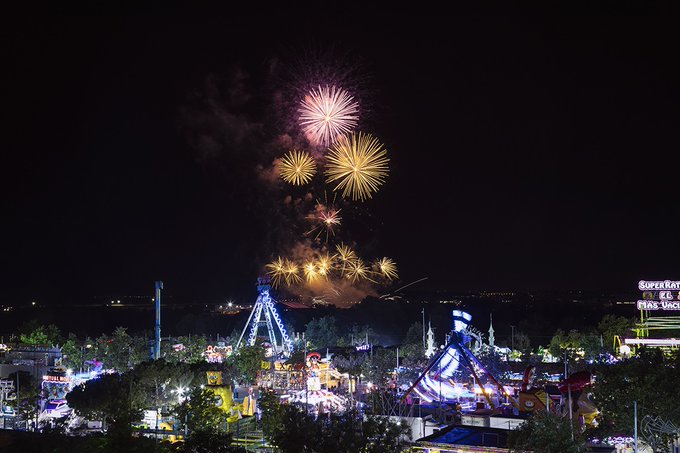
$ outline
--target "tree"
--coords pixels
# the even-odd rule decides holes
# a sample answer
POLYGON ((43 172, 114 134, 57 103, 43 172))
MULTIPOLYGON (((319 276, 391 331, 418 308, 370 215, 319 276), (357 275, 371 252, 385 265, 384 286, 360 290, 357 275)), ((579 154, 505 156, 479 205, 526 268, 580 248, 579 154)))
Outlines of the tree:
POLYGON ((61 334, 58 328, 52 324, 46 326, 44 325, 38 325, 37 320, 32 320, 20 326, 19 330, 20 342, 29 345, 56 345, 62 342, 61 334))
POLYGON ((514 335, 514 344, 515 350, 519 351, 525 356, 531 353, 531 344, 529 336, 525 333, 521 331, 517 330, 514 335))
POLYGON ((208 345, 208 339, 202 335, 196 335, 192 336, 181 336, 176 338, 173 343, 179 346, 176 348, 172 347, 166 357, 167 361, 190 363, 196 363, 205 361, 205 355, 208 345))
POLYGON ((284 453, 314 452, 320 451, 313 447, 317 445, 321 442, 320 423, 311 415, 297 406, 289 404, 280 405, 280 424, 272 427, 270 440, 284 453))
POLYGON ((396 350, 391 349, 375 348, 372 355, 368 356, 366 360, 363 363, 362 371, 365 377, 370 381, 380 386, 386 385, 391 377, 396 367, 396 350))
POLYGON ((243 380, 249 383, 255 383, 256 381, 258 372, 261 368, 261 363, 266 360, 264 348, 260 345, 256 344, 255 346, 243 346, 234 354, 230 358, 235 365, 240 374, 239 380, 243 380))
POLYGON ((23 371, 17 371, 9 375, 8 379, 13 381, 15 390, 17 394, 17 400, 14 402, 16 411, 20 418, 27 421, 32 419, 37 416, 39 410, 38 405, 38 399, 40 394, 40 390, 37 382, 29 372, 23 371))
POLYGON ((190 434, 190 438, 197 435, 201 436, 208 435, 218 435, 226 422, 227 416, 225 412, 215 405, 215 396, 213 392, 207 389, 202 389, 198 386, 189 394, 187 399, 178 406, 177 413, 179 421, 186 421, 186 425, 190 434))
POLYGON ((579 360, 581 359, 590 360, 597 359, 602 351, 602 347, 599 335, 594 331, 583 333, 577 330, 573 329, 566 333, 559 328, 552 338, 549 347, 549 352, 555 357, 563 357, 566 352, 569 360, 579 360))
POLYGON ((593 390, 593 401, 602 412, 603 418, 598 430, 602 436, 614 434, 631 434, 633 425, 633 400, 638 402, 638 417, 640 421, 645 415, 658 416, 680 426, 680 394, 672 384, 680 381, 680 354, 676 351, 668 356, 658 349, 641 348, 637 356, 622 360, 612 364, 599 365, 595 370, 596 377, 593 390))
POLYGON ((144 406, 148 408, 157 408, 159 409, 176 404, 180 398, 180 389, 189 389, 195 375, 188 365, 167 363, 163 358, 158 360, 143 362, 136 367, 129 374, 133 375, 135 387, 138 388, 144 399, 144 406))
POLYGON ((284 452, 295 452, 312 451, 305 446, 314 443, 315 419, 297 406, 286 404, 281 404, 279 397, 272 390, 263 390, 260 395, 259 406, 262 411, 261 421, 263 433, 266 438, 284 452))
POLYGON ((417 322, 412 323, 407 332, 401 344, 407 345, 416 344, 420 345, 421 349, 423 348, 423 324, 419 321, 415 321, 417 322))
POLYGON ((258 406, 262 412, 261 421, 263 433, 266 438, 271 439, 278 428, 278 426, 282 424, 282 413, 281 404, 278 396, 272 389, 262 389, 258 401, 258 406))
POLYGON ((219 434, 209 433, 202 431, 198 431, 189 436, 180 448, 179 452, 184 453, 247 453, 247 450, 241 447, 234 446, 230 446, 231 436, 227 434, 219 434))
POLYGON ((261 395, 260 404, 262 411, 262 426, 264 435, 283 452, 338 453, 353 453, 357 452, 376 453, 393 453, 402 452, 407 446, 409 428, 405 422, 397 424, 384 417, 370 415, 365 418, 358 410, 351 409, 341 413, 331 413, 326 416, 315 418, 297 406, 289 404, 281 404, 275 393, 267 391, 261 395))
POLYGON ((566 417, 540 411, 533 414, 515 430, 509 432, 508 445, 511 452, 569 453, 581 453, 586 451, 586 441, 579 428, 566 417))
POLYGON ((85 360, 83 348, 75 334, 69 332, 68 338, 61 347, 62 357, 62 365, 73 370, 79 370, 83 365, 85 360))
POLYGON ((368 453, 398 453, 403 451, 409 446, 410 432, 410 428, 404 419, 398 423, 392 422, 389 418, 377 416, 368 416, 363 423, 363 437, 367 441, 364 447, 361 451, 368 453))
POLYGON ((305 338, 312 348, 316 348, 316 349, 336 346, 338 339, 338 331, 335 317, 331 316, 326 316, 319 319, 313 319, 306 325, 305 338))
POLYGON ((115 373, 113 374, 103 374, 99 378, 90 380, 74 388, 66 397, 68 405, 80 415, 86 417, 92 417, 103 420, 109 427, 107 432, 114 437, 129 438, 131 431, 131 422, 138 420, 141 416, 144 405, 144 398, 133 381, 133 377, 129 372, 123 375, 115 373))
POLYGON ((122 327, 117 327, 114 331, 110 339, 104 361, 105 361, 107 368, 112 368, 118 371, 123 372, 128 370, 133 366, 132 359, 133 339, 127 332, 126 328, 122 327))
POLYGON ((615 348, 614 343, 614 339, 616 336, 623 337, 633 328, 635 323, 634 319, 624 317, 620 317, 610 314, 606 314, 598 324, 597 329, 602 336, 605 350, 614 354, 618 352, 615 348))
POLYGON ((425 352, 422 339, 422 322, 414 322, 409 328, 405 336, 399 349, 400 355, 400 363, 407 365, 415 365, 424 366, 423 362, 425 361, 425 352))

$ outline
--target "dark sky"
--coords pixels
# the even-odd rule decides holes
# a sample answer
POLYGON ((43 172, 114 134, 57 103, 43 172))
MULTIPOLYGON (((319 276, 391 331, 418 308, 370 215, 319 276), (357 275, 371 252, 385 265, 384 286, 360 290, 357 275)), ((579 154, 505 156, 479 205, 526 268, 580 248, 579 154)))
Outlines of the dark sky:
POLYGON ((278 216, 262 198, 273 193, 259 187, 253 166, 259 155, 238 155, 257 145, 246 136, 253 123, 272 130, 267 118, 272 96, 270 75, 273 63, 285 66, 308 49, 331 49, 350 58, 320 63, 341 66, 348 61, 361 62, 355 72, 365 74, 367 126, 389 149, 391 173, 382 191, 358 209, 354 234, 370 245, 371 252, 396 259, 404 283, 428 276, 420 289, 590 289, 634 292, 638 279, 680 279, 680 211, 678 177, 678 28, 666 11, 651 8, 640 15, 459 17, 391 19, 339 24, 206 14, 15 18, 2 29, 2 238, 0 303, 22 303, 37 298, 48 303, 107 294, 150 294, 155 279, 164 279, 169 292, 180 298, 215 299, 248 293, 268 255, 278 216), (220 86, 220 97, 234 103, 244 121, 236 130, 249 145, 208 159, 194 143, 204 126, 219 134, 196 100, 211 96, 210 85, 220 86))

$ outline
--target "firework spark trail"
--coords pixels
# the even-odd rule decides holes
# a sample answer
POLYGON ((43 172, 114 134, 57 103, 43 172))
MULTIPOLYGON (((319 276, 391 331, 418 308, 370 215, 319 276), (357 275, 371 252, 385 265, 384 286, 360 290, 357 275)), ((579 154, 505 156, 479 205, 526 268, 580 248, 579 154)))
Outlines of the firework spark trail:
POLYGON ((307 217, 317 224, 310 230, 305 233, 305 235, 311 235, 316 231, 317 233, 314 239, 318 239, 320 235, 324 232, 326 233, 326 241, 327 243, 330 235, 335 236, 335 228, 340 226, 342 218, 339 215, 341 209, 334 209, 318 204, 314 214, 307 217))
POLYGON ((316 164, 313 158, 307 153, 303 151, 292 150, 281 158, 280 163, 280 173, 283 180, 294 185, 302 185, 311 181, 316 171, 316 164))
POLYGON ((327 155, 326 178, 326 183, 338 182, 333 191, 342 190, 342 197, 349 197, 355 200, 363 201, 379 190, 379 186, 383 184, 388 173, 388 163, 387 152, 379 141, 371 135, 359 132, 344 136, 331 146, 327 155))
POLYGON ((371 272, 369 268, 365 265, 361 259, 357 258, 349 264, 347 273, 346 274, 346 278, 350 279, 352 282, 356 282, 360 280, 367 280, 375 283, 375 281, 370 278, 371 272))
POLYGON ((329 274, 333 269, 333 259, 327 253, 319 257, 316 264, 318 270, 318 274, 323 277, 327 279, 329 274))
POLYGON ((408 287, 428 279, 430 277, 423 277, 399 288, 390 293, 381 295, 380 298, 382 299, 386 299, 398 297, 397 294, 400 291, 408 287))
POLYGON ((276 288, 280 285, 285 278, 286 273, 285 268, 285 264, 284 260, 279 256, 275 261, 266 265, 268 275, 271 277, 271 282, 273 287, 276 288))
POLYGON ((358 258, 355 252, 350 247, 345 245, 343 243, 336 245, 337 254, 335 255, 341 263, 341 275, 345 276, 345 272, 353 262, 357 260, 358 258))
POLYGON ((398 273, 396 263, 391 259, 386 257, 383 258, 375 261, 374 265, 375 273, 379 274, 389 280, 393 280, 398 278, 398 273))
POLYGON ((312 89, 301 102, 299 110, 300 115, 299 119, 302 129, 313 144, 327 147, 340 136, 353 130, 357 123, 359 109, 358 104, 348 92, 334 86, 319 86, 317 90, 312 89))
POLYGON ((307 283, 311 283, 315 281, 319 278, 319 273, 316 265, 313 261, 309 261, 303 265, 303 269, 307 283))
POLYGON ((301 282, 301 278, 298 274, 298 268, 296 264, 292 261, 285 259, 284 262, 285 281, 288 286, 290 286, 301 282))

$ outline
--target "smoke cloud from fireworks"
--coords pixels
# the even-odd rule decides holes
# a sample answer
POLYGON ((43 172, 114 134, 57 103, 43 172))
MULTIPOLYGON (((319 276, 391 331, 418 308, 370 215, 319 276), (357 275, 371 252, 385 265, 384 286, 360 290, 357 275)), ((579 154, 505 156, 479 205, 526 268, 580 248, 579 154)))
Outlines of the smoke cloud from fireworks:
MULTIPOLYGON (((340 176, 332 181, 347 199, 328 202, 326 188, 334 162, 326 155, 328 145, 339 146, 338 137, 373 137, 352 132, 358 124, 360 111, 356 88, 345 76, 320 80, 308 80, 292 93, 274 85, 268 98, 244 71, 237 71, 228 79, 223 81, 211 76, 202 93, 197 93, 183 110, 183 116, 192 146, 196 149, 200 161, 212 170, 218 167, 228 168, 233 200, 238 197, 256 221, 255 229, 261 236, 252 255, 261 262, 270 262, 261 268, 272 278, 272 283, 282 291, 321 303, 348 306, 376 293, 376 283, 389 282, 388 273, 381 272, 376 260, 360 259, 356 251, 340 242, 350 238, 348 229, 343 226, 343 216, 350 220, 355 211, 348 202, 370 198, 384 181, 387 161, 384 150, 377 140, 367 143, 357 155, 367 157, 369 161, 357 166, 359 180, 340 176), (347 248, 345 259, 341 259, 336 244, 347 248), (253 103, 268 99, 271 104, 266 109, 253 103), (323 172, 325 164, 326 178, 314 178, 314 172, 323 172), (270 121, 284 113, 290 117, 286 120, 270 121), (320 193, 326 197, 322 203, 318 199, 320 193), (281 108, 293 100, 297 104, 281 108)), ((277 64, 271 72, 280 71, 283 66, 277 64)))

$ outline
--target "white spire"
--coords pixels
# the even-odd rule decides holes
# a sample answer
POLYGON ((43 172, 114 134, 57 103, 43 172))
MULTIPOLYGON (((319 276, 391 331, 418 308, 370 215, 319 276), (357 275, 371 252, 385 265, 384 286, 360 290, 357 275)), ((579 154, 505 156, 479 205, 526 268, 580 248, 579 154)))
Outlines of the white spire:
POLYGON ((428 322, 428 326, 429 326, 427 334, 427 347, 425 352, 425 356, 428 358, 432 357, 434 355, 435 351, 434 333, 431 327, 431 322, 428 322))
POLYGON ((492 323, 492 315, 490 312, 490 323, 488 340, 489 342, 489 346, 493 347, 495 342, 494 331, 492 323))

